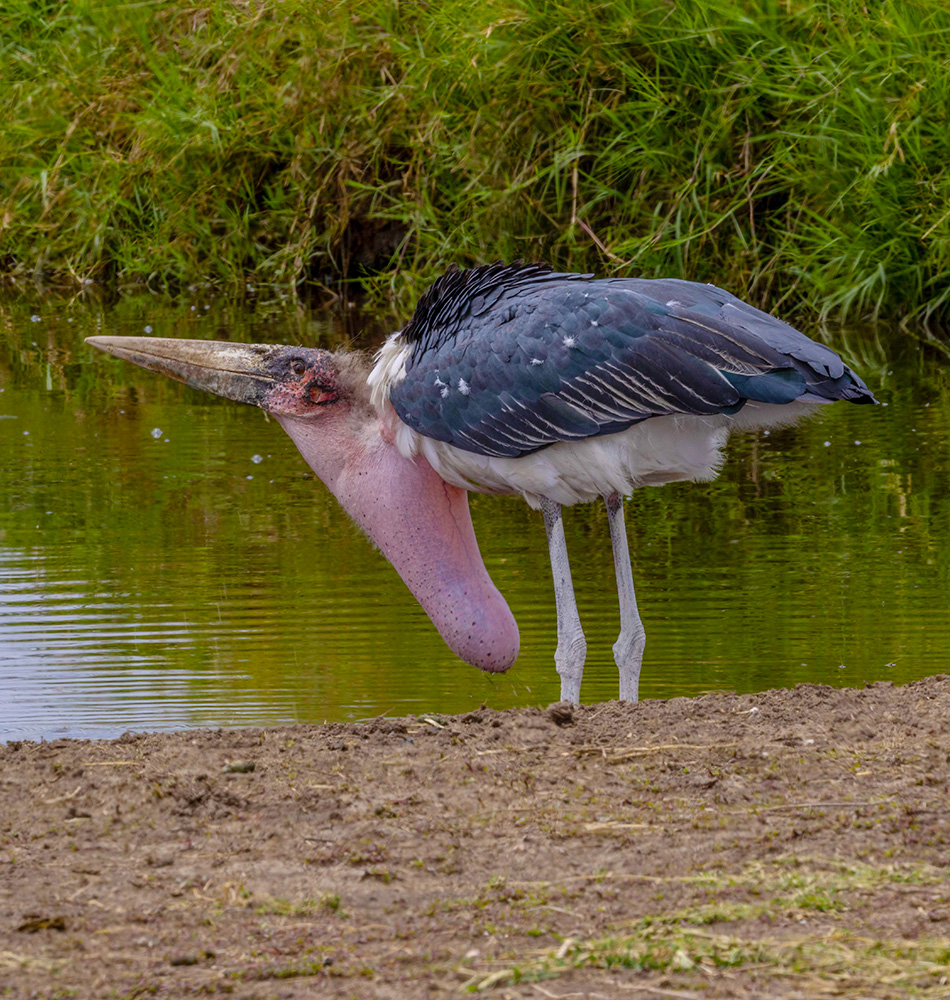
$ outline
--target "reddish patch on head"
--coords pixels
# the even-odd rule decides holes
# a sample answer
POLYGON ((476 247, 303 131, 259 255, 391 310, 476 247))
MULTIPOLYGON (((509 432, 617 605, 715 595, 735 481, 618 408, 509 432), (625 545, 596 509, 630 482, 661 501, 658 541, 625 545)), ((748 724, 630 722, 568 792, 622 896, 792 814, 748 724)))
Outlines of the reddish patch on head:
POLYGON ((267 392, 262 404, 264 408, 278 415, 304 417, 318 414, 317 408, 337 402, 342 393, 337 370, 330 353, 322 350, 299 348, 289 349, 279 363, 281 376, 267 392))

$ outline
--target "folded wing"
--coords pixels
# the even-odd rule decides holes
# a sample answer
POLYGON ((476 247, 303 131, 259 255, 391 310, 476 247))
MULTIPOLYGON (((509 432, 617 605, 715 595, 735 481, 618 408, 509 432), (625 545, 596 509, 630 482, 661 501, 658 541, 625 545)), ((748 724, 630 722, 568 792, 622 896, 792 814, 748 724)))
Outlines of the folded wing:
POLYGON ((537 265, 495 265, 446 274, 427 292, 402 335, 411 348, 404 379, 390 389, 390 399, 401 420, 420 434, 484 456, 517 457, 556 443, 615 433, 652 416, 675 414, 735 414, 749 401, 781 405, 797 399, 875 401, 862 380, 833 352, 784 323, 713 286, 677 280, 593 279, 586 275, 558 274, 537 265))

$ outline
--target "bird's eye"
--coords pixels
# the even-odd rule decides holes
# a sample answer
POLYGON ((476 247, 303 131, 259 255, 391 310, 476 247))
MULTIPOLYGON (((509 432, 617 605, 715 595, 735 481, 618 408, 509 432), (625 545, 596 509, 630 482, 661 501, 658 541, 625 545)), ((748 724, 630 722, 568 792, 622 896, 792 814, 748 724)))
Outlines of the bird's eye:
POLYGON ((290 363, 290 367, 293 374, 299 376, 304 374, 307 369, 306 363, 301 358, 295 358, 290 363))

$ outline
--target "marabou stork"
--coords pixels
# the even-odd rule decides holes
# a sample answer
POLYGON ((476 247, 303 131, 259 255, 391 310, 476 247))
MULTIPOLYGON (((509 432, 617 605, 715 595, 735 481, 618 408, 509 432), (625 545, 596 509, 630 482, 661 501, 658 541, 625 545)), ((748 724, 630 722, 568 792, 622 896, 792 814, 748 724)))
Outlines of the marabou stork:
POLYGON ((682 480, 707 481, 716 477, 730 430, 786 425, 830 401, 875 402, 866 385, 834 352, 717 287, 680 280, 598 279, 586 274, 558 273, 541 264, 499 263, 446 273, 425 292, 406 328, 389 337, 372 362, 359 354, 295 347, 137 337, 91 337, 87 342, 118 357, 227 398, 259 406, 277 419, 320 479, 393 565, 456 655, 485 671, 506 671, 517 657, 520 636, 512 614, 484 567, 470 519, 466 491, 521 495, 534 509, 541 509, 549 543, 557 612, 557 664, 563 699, 578 703, 586 646, 574 598, 560 506, 605 498, 620 600, 621 633, 613 649, 620 676, 620 698, 636 701, 645 635, 636 604, 621 500, 638 487, 682 480))

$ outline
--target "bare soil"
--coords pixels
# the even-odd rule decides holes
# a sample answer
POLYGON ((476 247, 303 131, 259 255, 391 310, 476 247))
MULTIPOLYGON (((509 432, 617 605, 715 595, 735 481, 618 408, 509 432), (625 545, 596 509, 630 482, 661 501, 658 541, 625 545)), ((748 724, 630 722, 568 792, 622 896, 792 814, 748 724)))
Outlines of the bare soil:
POLYGON ((940 676, 901 687, 878 683, 861 691, 810 686, 762 694, 497 712, 483 708, 459 717, 382 718, 369 724, 125 736, 115 741, 17 742, 0 748, 0 997, 420 998, 478 991, 492 997, 950 997, 950 678, 940 676))

